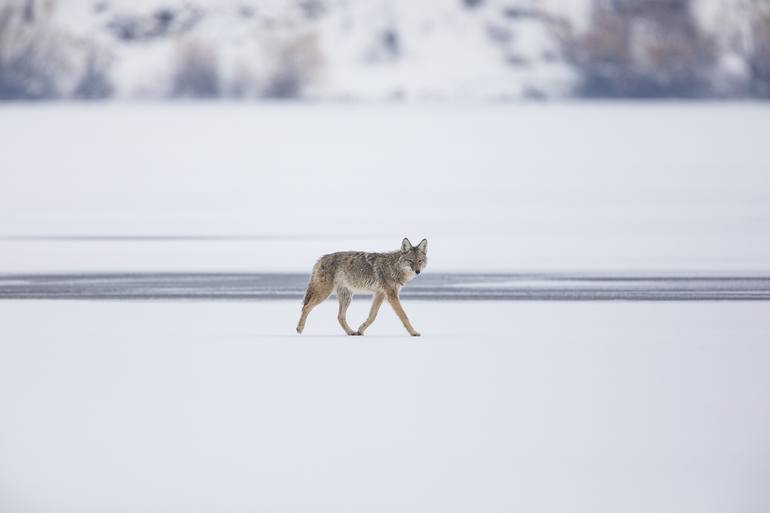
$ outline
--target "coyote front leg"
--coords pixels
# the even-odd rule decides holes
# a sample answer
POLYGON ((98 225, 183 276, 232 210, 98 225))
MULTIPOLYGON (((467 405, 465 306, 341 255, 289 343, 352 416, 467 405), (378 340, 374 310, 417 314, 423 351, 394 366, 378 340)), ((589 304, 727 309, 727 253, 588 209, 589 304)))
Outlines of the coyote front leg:
POLYGON ((391 306, 394 310, 402 322, 404 326, 411 336, 420 336, 420 334, 414 329, 402 307, 397 293, 393 292, 387 292, 387 298, 391 306))
POLYGON ((385 298, 385 294, 381 292, 376 292, 373 299, 368 318, 362 323, 357 332, 359 335, 363 335, 365 330, 373 323, 376 318, 378 312, 385 298))

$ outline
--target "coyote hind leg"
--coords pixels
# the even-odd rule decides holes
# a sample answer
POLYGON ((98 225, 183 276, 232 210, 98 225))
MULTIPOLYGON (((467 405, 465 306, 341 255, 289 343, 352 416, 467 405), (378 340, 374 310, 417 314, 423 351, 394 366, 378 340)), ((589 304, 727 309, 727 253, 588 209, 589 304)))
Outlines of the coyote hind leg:
POLYGON ((352 330, 348 324, 346 318, 346 313, 352 298, 351 290, 344 287, 337 287, 337 295, 339 303, 338 321, 348 336, 349 335, 358 335, 359 333, 352 330))
POLYGON ((311 310, 324 301, 332 292, 332 285, 323 285, 312 281, 309 285, 306 293, 302 310, 301 316, 296 328, 297 333, 301 334, 304 329, 306 320, 311 310))

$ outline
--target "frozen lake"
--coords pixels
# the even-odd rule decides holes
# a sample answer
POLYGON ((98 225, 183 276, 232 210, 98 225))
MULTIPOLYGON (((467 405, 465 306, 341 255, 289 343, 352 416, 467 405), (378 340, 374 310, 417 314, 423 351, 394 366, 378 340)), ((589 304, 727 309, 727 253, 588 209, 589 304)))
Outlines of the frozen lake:
MULTIPOLYGON (((770 122, 769 104, 324 105, 180 104, 22 105, 0 107, 0 511, 11 513, 373 512, 568 512, 765 513, 770 509, 770 372, 770 151, 766 151, 770 122), (336 321, 337 301, 329 300, 314 309, 302 337, 293 332, 311 264, 322 254, 340 250, 395 251, 404 236, 429 239, 427 271, 403 289, 404 307, 422 337, 412 339, 386 304, 365 337, 345 337, 336 321)), ((367 317, 368 301, 354 301, 347 316, 353 326, 367 317)))
POLYGON ((320 254, 344 250, 385 251, 396 249, 404 236, 430 240, 429 269, 434 272, 651 272, 770 272, 770 152, 764 151, 770 127, 770 103, 712 104, 640 103, 636 104, 322 105, 218 103, 118 104, 105 105, 3 106, 0 112, 0 272, 307 272, 320 254))
MULTIPOLYGON (((426 272, 409 283, 401 292, 404 299, 439 300, 749 300, 770 300, 770 275, 715 275, 704 274, 687 276, 658 274, 638 275, 540 273, 536 274, 442 273, 426 272)), ((300 301, 307 285, 308 275, 303 273, 90 273, 86 274, 56 274, 0 275, 0 299, 262 299, 290 299, 300 301)), ((369 298, 368 294, 358 294, 355 298, 369 298)))

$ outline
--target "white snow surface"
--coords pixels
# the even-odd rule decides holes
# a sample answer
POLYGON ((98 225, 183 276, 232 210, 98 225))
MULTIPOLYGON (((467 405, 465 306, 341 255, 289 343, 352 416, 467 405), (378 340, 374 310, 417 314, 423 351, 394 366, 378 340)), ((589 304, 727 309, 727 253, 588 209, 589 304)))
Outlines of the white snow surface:
POLYGON ((402 237, 429 238, 429 270, 516 271, 541 270, 610 271, 714 271, 767 272, 770 259, 770 152, 764 150, 770 127, 770 106, 763 104, 556 104, 370 105, 142 103, 138 104, 5 106, 0 111, 0 272, 137 271, 308 271, 320 254, 349 249, 382 251, 398 249, 402 237))
MULTIPOLYGON (((578 512, 765 513, 770 506, 767 483, 770 478, 770 343, 770 303, 731 303, 405 302, 405 307, 423 337, 409 338, 387 305, 366 337, 344 337, 335 321, 336 305, 327 301, 311 314, 305 336, 292 333, 300 305, 293 302, 221 303, 180 303, 3 301, 0 328, 0 508, 4 513, 271 512, 472 512, 578 512)), ((354 301, 348 318, 354 324, 364 318, 368 304, 354 301)))
MULTIPOLYGON (((333 300, 312 312, 304 336, 293 333, 299 312, 297 302, 178 302, 0 301, 0 510, 4 513, 398 511, 468 511, 765 513, 770 506, 766 483, 770 480, 770 302, 441 302, 403 301, 422 338, 409 338, 387 304, 365 337, 342 337, 333 300)), ((770 254, 769 106, 758 104, 674 104, 380 105, 117 103, 108 105, 5 105, 0 111, 0 273, 94 271, 308 271, 318 255, 344 249, 395 250, 403 236, 429 239, 429 270, 508 271, 540 270, 767 273, 770 254)), ((347 317, 354 327, 367 315, 367 302, 352 303, 347 317)))

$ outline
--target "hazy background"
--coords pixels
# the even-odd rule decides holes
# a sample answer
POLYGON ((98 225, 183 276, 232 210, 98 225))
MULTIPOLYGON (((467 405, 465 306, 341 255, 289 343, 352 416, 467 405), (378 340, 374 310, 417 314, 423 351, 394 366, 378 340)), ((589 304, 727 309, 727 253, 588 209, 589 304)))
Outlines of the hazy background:
POLYGON ((0 99, 210 98, 335 100, 340 101, 442 99, 506 100, 584 98, 769 98, 770 90, 770 7, 765 0, 320 0, 183 0, 4 0, 0 5, 0 99))

